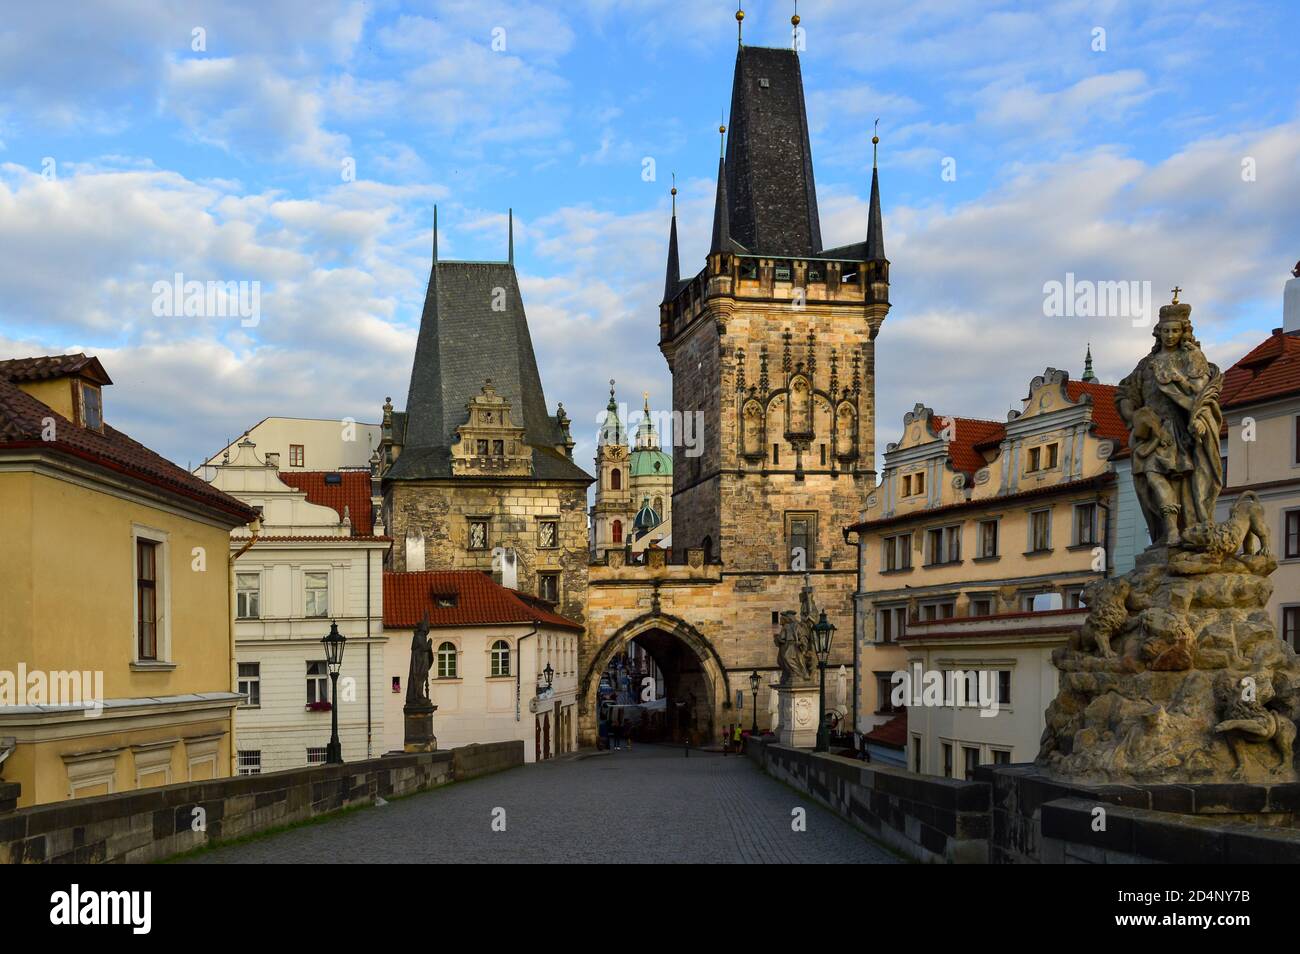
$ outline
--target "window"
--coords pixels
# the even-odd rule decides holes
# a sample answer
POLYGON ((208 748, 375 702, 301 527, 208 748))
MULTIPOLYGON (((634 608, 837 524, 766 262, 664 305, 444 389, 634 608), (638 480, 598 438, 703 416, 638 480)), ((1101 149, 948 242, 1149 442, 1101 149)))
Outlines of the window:
POLYGON ((1084 607, 1081 598, 1084 586, 1073 586, 1064 588, 1063 593, 1064 609, 1080 609, 1084 607))
POLYGON ((1041 460, 1041 448, 1035 447, 1028 450, 1027 472, 1035 472, 1040 470, 1041 460))
POLYGON ((772 461, 773 465, 779 465, 780 463, 779 445, 775 443, 772 446, 772 461))
POLYGON ((504 640, 497 640, 492 645, 490 653, 490 676, 510 676, 510 651, 509 644, 504 640))
POLYGON ((260 706, 260 662, 244 663, 240 662, 238 666, 238 676, 237 691, 246 696, 246 701, 239 705, 243 708, 254 708, 260 706))
POLYGON ((1059 445, 1054 443, 1045 447, 1046 455, 1046 469, 1055 469, 1058 465, 1058 459, 1059 445))
POLYGON ((1041 510, 1030 513, 1030 535, 1029 546, 1030 552, 1045 551, 1051 549, 1050 530, 1050 524, 1051 510, 1041 510))
MULTIPOLYGON (((1294 464, 1300 464, 1300 415, 1297 415, 1294 420, 1293 449, 1294 464)), ((1225 472, 1224 485, 1226 486, 1227 482, 1226 475, 1226 467, 1225 472)))
POLYGON ((823 443, 819 445, 820 449, 820 466, 826 466, 827 462, 827 445, 823 443))
POLYGON ((982 558, 989 558, 998 556, 998 520, 987 520, 979 522, 978 537, 978 556, 982 558))
POLYGON ((306 700, 308 704, 329 702, 327 663, 323 661, 309 661, 306 665, 306 700))
POLYGON ((1282 622, 1281 631, 1282 639, 1291 646, 1293 650, 1300 646, 1300 604, 1282 607, 1282 622))
POLYGON ((974 617, 992 616, 992 599, 988 597, 977 597, 970 600, 970 615, 974 617))
POLYGON ((654 500, 653 507, 657 514, 662 518, 664 515, 663 496, 656 496, 654 500))
POLYGON ((504 440, 492 440, 492 451, 493 455, 499 457, 504 456, 504 440))
POLYGON ((538 547, 546 549, 550 549, 558 547, 558 522, 553 520, 544 520, 539 522, 538 527, 539 538, 538 539, 538 547))
POLYGON ((895 642, 906 634, 907 609, 905 605, 891 607, 882 608, 878 611, 877 632, 876 642, 885 643, 895 642))
POLYGON ((239 573, 237 577, 237 618, 244 619, 257 619, 260 615, 260 574, 254 573, 239 573))
POLYGON ((927 530, 927 565, 935 565, 960 562, 961 525, 927 530))
POLYGON ((993 764, 998 765, 1005 765, 1010 764, 1011 756, 1010 751, 993 749, 991 753, 993 757, 993 764))
POLYGON ((613 520, 611 527, 611 539, 613 543, 618 544, 623 543, 623 530, 621 520, 613 520))
POLYGON ((941 745, 943 757, 943 767, 944 777, 953 778, 953 748, 952 744, 946 742, 941 745))
POLYGON ((325 764, 327 747, 308 747, 306 750, 306 763, 309 765, 321 765, 325 764))
POLYGON ((1286 559, 1300 558, 1300 510, 1293 510, 1284 513, 1284 555, 1286 559))
POLYGON ((80 386, 81 408, 81 422, 84 427, 98 431, 102 430, 103 421, 102 416, 102 396, 98 387, 83 382, 80 386))
POLYGON ((998 705, 1010 705, 1011 701, 1011 670, 998 670, 998 705))
POLYGON ((903 485, 902 496, 906 497, 923 494, 925 490, 925 475, 923 471, 920 471, 903 477, 903 485))
POLYGON ((488 548, 488 520, 471 520, 469 523, 468 545, 470 550, 483 550, 488 548))
POLYGON ((804 567, 811 567, 815 561, 816 541, 816 514, 803 513, 797 514, 786 513, 786 524, 787 550, 791 554, 792 564, 798 553, 803 553, 804 567))
POLYGON ((559 574, 554 572, 547 572, 538 574, 538 596, 542 599, 552 603, 559 603, 559 574))
POLYGON ((884 551, 882 561, 882 571, 904 570, 911 569, 912 545, 912 537, 911 533, 886 536, 883 541, 884 551))
POLYGON ((450 679, 458 677, 458 658, 456 646, 451 642, 442 642, 439 646, 437 651, 436 668, 437 678, 450 679))
POLYGON ((238 750, 237 775, 261 775, 261 750, 238 750))
POLYGON ((774 267, 774 281, 787 282, 791 281, 791 267, 788 265, 778 265, 774 267))
POLYGON ((157 561, 159 545, 156 541, 136 539, 137 573, 137 657, 141 660, 156 660, 158 656, 158 572, 157 561))
POLYGON ((934 621, 953 618, 955 614, 955 600, 949 600, 926 603, 920 607, 920 620, 925 621, 934 621))
POLYGON ((915 773, 921 774, 921 742, 920 738, 914 736, 911 741, 912 745, 912 768, 915 773))
POLYGON ((622 486, 622 479, 621 470, 616 468, 611 471, 610 478, 610 485, 612 490, 621 490, 622 486))
POLYGON ((875 672, 875 677, 877 685, 877 714, 891 713, 895 711, 892 700, 894 685, 891 672, 875 672))
POLYGON ((289 449, 290 466, 297 467, 305 467, 305 462, 304 445, 298 444, 290 444, 289 449))
POLYGON ((477 455, 481 457, 485 457, 488 455, 489 443, 487 439, 479 439, 476 441, 477 451, 477 455))
POLYGON ((1074 545, 1095 545, 1097 541, 1097 505, 1092 503, 1074 505, 1074 545))
POLYGON ((320 618, 328 615, 328 572, 305 572, 305 616, 311 618, 320 618))
POLYGON ((965 778, 968 780, 974 780, 976 768, 980 765, 980 752, 978 748, 967 747, 963 746, 963 752, 965 767, 965 778))

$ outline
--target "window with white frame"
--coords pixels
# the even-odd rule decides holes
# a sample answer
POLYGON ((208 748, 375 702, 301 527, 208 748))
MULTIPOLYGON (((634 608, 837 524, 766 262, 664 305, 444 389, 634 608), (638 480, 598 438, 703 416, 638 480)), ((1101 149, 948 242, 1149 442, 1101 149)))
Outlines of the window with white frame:
POLYGON ((304 574, 305 586, 305 616, 309 618, 321 618, 327 616, 329 610, 328 573, 324 571, 308 572, 304 574))
POLYGON ((324 703, 329 701, 329 681, 327 663, 322 661, 307 661, 306 666, 306 700, 308 704, 324 703))
POLYGON ((260 706, 260 662, 239 662, 238 667, 238 676, 237 691, 245 696, 246 700, 240 704, 240 708, 255 708, 260 706))
POLYGON ((239 750, 237 756, 237 775, 261 775, 261 750, 239 750))
POLYGON ((1045 510, 1032 511, 1029 515, 1029 551, 1034 553, 1051 549, 1051 510, 1045 510))
POLYGON ((490 651, 490 676, 507 676, 511 675, 510 662, 510 650, 509 643, 505 640, 496 640, 492 645, 490 651))
POLYGON ((1073 525, 1074 545, 1080 546, 1087 545, 1094 545, 1098 542, 1097 537, 1097 503, 1084 503, 1074 505, 1074 521, 1073 525))
POLYGON ((136 600, 137 660, 155 660, 159 658, 158 637, 160 626, 160 612, 161 608, 159 571, 161 544, 152 540, 136 538, 136 600))
POLYGON ((1284 545, 1283 554, 1285 559, 1293 559, 1300 558, 1300 510, 1290 510, 1283 513, 1283 529, 1284 545))
POLYGON ((969 611, 969 615, 975 617, 982 617, 992 615, 993 605, 993 600, 991 596, 985 595, 972 595, 970 598, 969 611))
POLYGON ((874 672, 877 688, 877 703, 876 714, 891 713, 895 711, 893 703, 894 682, 892 672, 874 672))
POLYGON ((925 621, 934 621, 953 618, 955 614, 955 599, 929 601, 920 605, 920 620, 925 621))
POLYGON ((912 533, 905 533, 883 537, 882 572, 912 569, 912 533))
POLYGON ((1300 604, 1282 606, 1281 611, 1281 638, 1295 650, 1300 650, 1300 604))
POLYGON ((999 522, 995 519, 982 521, 979 523, 978 538, 978 558, 990 558, 998 556, 998 536, 999 522))
POLYGON ((929 529, 926 533, 927 553, 927 565, 939 565, 960 562, 961 558, 961 524, 946 527, 929 529))
POLYGON ((1085 607, 1082 601, 1082 594, 1084 589, 1083 585, 1067 586, 1063 590, 1063 601, 1065 609, 1080 609, 1085 607))
POLYGON ((966 780, 973 781, 975 777, 975 771, 978 767, 980 763, 980 751, 978 747, 963 746, 963 754, 966 780))
POLYGON ((259 573, 237 573, 236 578, 236 585, 237 619, 259 619, 260 613, 261 578, 259 573))
POLYGON ((456 645, 449 641, 445 641, 438 646, 436 665, 437 678, 446 679, 458 678, 458 657, 456 645))
POLYGON ((877 611, 877 627, 875 643, 894 643, 906 634, 907 610, 906 604, 897 606, 883 607, 877 611))
POLYGON ((325 764, 326 760, 327 747, 307 747, 306 752, 306 764, 311 765, 321 765, 325 764))

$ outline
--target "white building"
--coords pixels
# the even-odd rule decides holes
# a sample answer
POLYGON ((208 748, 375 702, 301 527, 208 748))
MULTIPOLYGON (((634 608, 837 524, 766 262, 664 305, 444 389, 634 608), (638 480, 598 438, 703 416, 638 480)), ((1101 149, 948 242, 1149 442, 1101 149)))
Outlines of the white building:
POLYGON ((385 572, 385 627, 391 643, 387 658, 389 690, 385 720, 395 749, 402 748, 402 715, 414 628, 427 612, 434 655, 429 681, 430 698, 437 707, 433 721, 438 748, 520 739, 525 743, 525 761, 541 760, 576 749, 578 645, 583 626, 555 613, 547 602, 498 584, 482 571, 385 572))
POLYGON ((1058 692, 1058 675, 1050 656, 1086 618, 1086 608, 910 622, 906 633, 899 641, 906 654, 906 668, 910 681, 905 698, 907 767, 914 772, 970 780, 977 765, 1030 762, 1037 756, 1044 725, 1044 712, 1058 692))
POLYGON ((254 442, 262 459, 275 466, 282 472, 321 472, 345 469, 369 469, 371 457, 382 441, 380 424, 359 423, 349 418, 341 420, 267 417, 245 432, 241 439, 219 450, 194 472, 211 480, 211 468, 236 455, 240 442, 246 437, 254 442))
POLYGON ((246 437, 238 444, 227 462, 208 469, 212 485, 261 510, 261 530, 254 538, 242 531, 231 535, 232 554, 240 554, 234 568, 237 689, 248 698, 235 712, 239 772, 249 774, 322 762, 331 731, 331 708, 338 705, 340 741, 345 762, 380 755, 392 747, 385 733, 386 663, 383 618, 383 559, 391 542, 371 520, 381 512, 373 503, 372 475, 362 471, 285 473, 259 455, 254 441, 246 437), (334 621, 347 640, 340 674, 338 698, 333 698, 322 640, 334 621))

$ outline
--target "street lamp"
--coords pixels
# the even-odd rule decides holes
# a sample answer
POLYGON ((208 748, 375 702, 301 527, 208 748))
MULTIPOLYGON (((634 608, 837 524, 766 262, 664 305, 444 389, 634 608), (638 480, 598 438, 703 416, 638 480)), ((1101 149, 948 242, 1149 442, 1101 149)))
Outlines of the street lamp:
POLYGON ((758 733, 757 718, 757 695, 761 677, 756 670, 751 673, 749 681, 753 698, 753 711, 752 734, 756 737, 758 733))
POLYGON ((836 627, 828 621, 825 610, 821 610, 819 621, 813 626, 814 642, 820 673, 820 717, 815 751, 826 752, 829 748, 829 729, 826 718, 825 689, 825 671, 829 657, 832 638, 836 627))
POLYGON ((332 683, 331 699, 332 723, 331 738, 326 750, 325 764, 342 764, 341 745, 338 733, 338 698, 337 685, 344 649, 347 639, 338 630, 336 621, 332 621, 330 632, 321 641, 325 648, 326 660, 332 683))
POLYGON ((550 690, 552 686, 554 675, 554 671, 549 661, 543 672, 546 689, 550 690))

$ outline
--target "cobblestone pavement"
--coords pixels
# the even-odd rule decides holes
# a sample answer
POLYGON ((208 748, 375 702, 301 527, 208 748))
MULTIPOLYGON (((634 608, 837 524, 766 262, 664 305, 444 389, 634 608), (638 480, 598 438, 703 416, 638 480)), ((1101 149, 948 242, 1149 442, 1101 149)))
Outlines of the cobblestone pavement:
POLYGON ((896 863, 898 859, 810 799, 763 774, 748 758, 693 751, 688 759, 681 749, 640 745, 637 749, 529 765, 347 814, 339 818, 204 853, 187 860, 204 863, 442 863, 577 862, 896 863), (806 808, 806 831, 792 831, 792 808, 806 808), (492 831, 493 810, 505 809, 506 831, 492 831))

